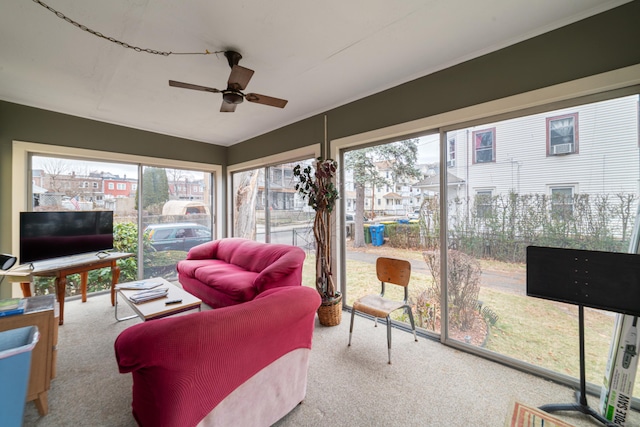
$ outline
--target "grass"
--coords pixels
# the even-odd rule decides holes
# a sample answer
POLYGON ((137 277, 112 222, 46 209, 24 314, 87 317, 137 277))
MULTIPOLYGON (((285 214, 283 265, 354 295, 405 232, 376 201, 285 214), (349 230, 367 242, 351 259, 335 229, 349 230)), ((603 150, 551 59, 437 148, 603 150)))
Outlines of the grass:
MULTIPOLYGON (((483 287, 480 296, 483 302, 499 314, 499 320, 491 329, 486 349, 519 359, 532 364, 579 378, 578 308, 575 306, 491 290, 483 287)), ((585 335, 586 379, 596 384, 600 384, 605 371, 611 337, 615 317, 609 313, 588 309, 585 312, 585 335)))
MULTIPOLYGON (((482 285, 479 299, 499 316, 497 323, 490 328, 485 349, 577 378, 579 373, 578 307, 530 297, 520 294, 496 290, 482 285)), ((613 314, 597 310, 585 309, 585 330, 586 380, 600 386, 605 371, 615 318, 613 314)), ((374 264, 368 262, 347 260, 347 304, 351 305, 355 299, 363 295, 380 292, 380 284, 376 277, 374 264)), ((422 252, 386 247, 368 247, 356 251, 416 261, 423 261, 422 252)), ((483 271, 491 270, 495 272, 524 274, 527 268, 522 264, 514 264, 488 260, 480 260, 483 271)), ((409 290, 413 296, 430 286, 432 279, 429 270, 413 270, 409 290)), ((315 256, 312 252, 307 256, 303 273, 303 285, 314 287, 315 273, 315 256)), ((389 298, 402 299, 402 288, 394 286, 388 289, 389 298)), ((636 380, 636 396, 640 390, 640 375, 636 380)))

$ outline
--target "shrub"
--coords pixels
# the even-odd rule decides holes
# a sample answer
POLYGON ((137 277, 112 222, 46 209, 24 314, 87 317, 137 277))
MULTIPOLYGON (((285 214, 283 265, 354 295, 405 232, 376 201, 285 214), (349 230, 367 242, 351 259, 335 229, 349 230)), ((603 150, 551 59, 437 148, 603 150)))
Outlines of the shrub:
MULTIPOLYGON (((480 286, 481 267, 477 260, 457 250, 448 250, 447 264, 449 321, 452 327, 463 331, 471 328, 476 317, 476 311, 480 286)), ((432 302, 434 306, 432 310, 433 315, 439 315, 440 311, 439 307, 441 292, 440 267, 440 251, 428 251, 422 254, 430 269, 433 279, 430 291, 433 297, 432 302)), ((420 314, 420 309, 416 309, 420 314)))
MULTIPOLYGON (((138 243, 138 239, 137 224, 133 222, 122 222, 120 223, 114 223, 114 251, 133 253, 137 255, 135 256, 117 261, 120 272, 119 282, 123 282, 137 280, 138 263, 137 259, 138 243)), ((111 268, 102 268, 104 269, 93 270, 88 273, 87 290, 88 293, 110 289, 111 285, 111 268)), ((35 294, 37 295, 50 294, 55 293, 55 286, 54 279, 49 277, 38 277, 34 278, 35 294)), ((79 274, 74 274, 67 277, 66 296, 72 296, 80 293, 81 281, 79 274)), ((145 251, 152 251, 148 237, 144 236, 143 241, 145 251)))

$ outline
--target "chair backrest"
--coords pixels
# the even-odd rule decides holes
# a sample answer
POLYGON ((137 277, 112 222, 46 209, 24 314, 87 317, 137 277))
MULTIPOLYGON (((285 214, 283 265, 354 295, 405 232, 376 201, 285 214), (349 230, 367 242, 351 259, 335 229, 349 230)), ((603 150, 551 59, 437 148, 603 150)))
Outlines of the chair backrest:
POLYGON ((389 283, 406 287, 408 286, 411 274, 411 265, 409 261, 383 257, 379 257, 376 262, 376 270, 378 279, 382 282, 389 283))

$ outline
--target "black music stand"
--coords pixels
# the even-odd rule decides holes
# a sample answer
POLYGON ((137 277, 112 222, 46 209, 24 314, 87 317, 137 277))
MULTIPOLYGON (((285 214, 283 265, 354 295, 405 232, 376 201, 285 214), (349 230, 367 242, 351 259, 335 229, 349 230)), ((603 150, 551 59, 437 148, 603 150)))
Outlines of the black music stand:
POLYGON ((580 390, 576 392, 577 403, 544 405, 539 408, 547 412, 564 411, 577 411, 593 417, 608 427, 617 426, 605 418, 595 410, 588 406, 586 395, 585 362, 584 306, 636 316, 640 316, 640 255, 632 254, 529 246, 527 250, 527 295, 577 305, 579 310, 580 390))

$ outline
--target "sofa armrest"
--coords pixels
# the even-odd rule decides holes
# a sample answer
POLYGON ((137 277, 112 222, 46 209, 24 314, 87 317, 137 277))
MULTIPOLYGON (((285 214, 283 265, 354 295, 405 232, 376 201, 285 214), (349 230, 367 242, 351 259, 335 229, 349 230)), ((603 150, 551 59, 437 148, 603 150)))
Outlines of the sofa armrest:
POLYGON ((267 290, 279 287, 292 286, 302 286, 302 271, 304 262, 306 255, 304 251, 298 247, 292 246, 288 252, 283 255, 270 265, 259 273, 255 279, 253 285, 259 294, 267 290))
POLYGON ((321 302, 316 290, 302 286, 273 289, 244 304, 137 324, 123 331, 116 340, 114 346, 120 373, 132 372, 133 378, 133 415, 141 426, 194 426, 231 392, 267 365, 296 348, 311 348, 316 311, 321 302))
POLYGON ((191 248, 188 252, 186 259, 193 260, 210 259, 214 259, 218 257, 216 255, 220 240, 213 240, 215 241, 206 242, 195 246, 191 248))

